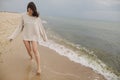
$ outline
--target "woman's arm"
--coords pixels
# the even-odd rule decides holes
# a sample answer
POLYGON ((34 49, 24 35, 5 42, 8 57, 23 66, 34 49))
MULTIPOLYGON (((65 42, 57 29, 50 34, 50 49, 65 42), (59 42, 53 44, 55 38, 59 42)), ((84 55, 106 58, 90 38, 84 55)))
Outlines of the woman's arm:
POLYGON ((10 41, 16 38, 17 35, 22 31, 24 26, 23 23, 23 16, 21 16, 20 22, 13 33, 7 38, 10 40, 10 41))
POLYGON ((48 39, 44 28, 42 24, 42 22, 40 18, 39 16, 38 21, 40 33, 44 40, 45 41, 49 40, 48 39))

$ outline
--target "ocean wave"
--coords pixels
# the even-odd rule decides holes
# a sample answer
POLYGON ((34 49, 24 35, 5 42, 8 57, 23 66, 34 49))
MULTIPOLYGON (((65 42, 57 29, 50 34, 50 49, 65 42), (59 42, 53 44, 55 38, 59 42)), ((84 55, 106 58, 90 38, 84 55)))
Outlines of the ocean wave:
POLYGON ((41 41, 39 41, 39 45, 42 45, 51 49, 55 51, 60 54, 60 55, 65 56, 70 59, 70 60, 75 62, 78 63, 79 63, 83 65, 91 68, 96 72, 101 74, 108 80, 120 80, 120 77, 116 75, 113 71, 109 69, 107 65, 102 62, 102 61, 97 58, 97 56, 93 55, 93 51, 90 51, 84 47, 82 47, 79 45, 75 45, 71 43, 67 42, 65 43, 70 44, 73 46, 77 46, 75 47, 81 50, 81 54, 82 52, 82 50, 86 52, 90 52, 88 53, 92 55, 95 57, 91 57, 88 55, 80 55, 75 51, 71 49, 66 47, 65 45, 60 45, 62 44, 56 43, 56 42, 52 40, 48 40, 47 42, 41 41))

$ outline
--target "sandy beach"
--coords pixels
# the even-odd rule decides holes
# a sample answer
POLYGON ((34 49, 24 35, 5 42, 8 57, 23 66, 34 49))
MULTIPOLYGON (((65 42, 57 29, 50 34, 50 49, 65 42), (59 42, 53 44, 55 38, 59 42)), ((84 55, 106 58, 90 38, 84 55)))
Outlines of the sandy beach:
POLYGON ((40 76, 36 75, 36 66, 35 59, 32 61, 29 60, 29 57, 22 40, 21 35, 21 33, 14 41, 10 42, 7 39, 7 38, 15 29, 18 23, 19 23, 19 19, 20 15, 16 13, 12 13, 2 12, 0 14, 0 46, 0 80, 106 80, 103 76, 97 73, 90 68, 86 67, 82 65, 69 60, 68 58, 60 55, 56 52, 48 48, 41 45, 39 45, 39 49, 41 64, 41 68, 42 72, 40 76))

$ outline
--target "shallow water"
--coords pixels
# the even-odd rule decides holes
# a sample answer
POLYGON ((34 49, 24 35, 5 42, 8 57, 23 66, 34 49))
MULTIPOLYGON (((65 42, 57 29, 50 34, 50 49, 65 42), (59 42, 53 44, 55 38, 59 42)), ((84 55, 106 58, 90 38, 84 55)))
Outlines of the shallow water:
POLYGON ((96 59, 94 57, 93 60, 95 59, 95 60, 97 59, 100 60, 107 65, 110 69, 111 70, 119 75, 120 73, 120 48, 119 50, 120 46, 120 28, 119 29, 120 24, 119 22, 115 22, 99 21, 80 20, 77 19, 57 17, 44 17, 44 18, 47 22, 48 23, 44 25, 47 29, 48 27, 48 32, 51 33, 52 38, 61 44, 67 46, 79 54, 79 51, 81 51, 81 49, 82 47, 82 51, 86 52, 87 56, 90 52, 90 51, 94 51, 93 52, 90 56, 89 54, 90 57, 95 56, 96 56, 96 59), (62 38, 62 40, 59 39, 62 38), (70 42, 70 44, 67 43, 70 42), (71 46, 73 47, 70 47, 71 46), (79 46, 79 49, 78 48, 79 46))

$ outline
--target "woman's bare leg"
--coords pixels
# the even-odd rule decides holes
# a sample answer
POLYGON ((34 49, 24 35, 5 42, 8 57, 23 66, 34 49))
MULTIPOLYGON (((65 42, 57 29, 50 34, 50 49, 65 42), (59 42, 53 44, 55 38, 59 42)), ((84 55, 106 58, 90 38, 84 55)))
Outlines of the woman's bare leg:
POLYGON ((37 42, 35 41, 30 42, 32 43, 32 46, 35 57, 37 65, 37 74, 40 74, 41 71, 40 66, 40 55, 38 49, 37 42))
POLYGON ((24 43, 26 48, 31 60, 33 59, 31 51, 30 41, 27 41, 23 40, 24 43))

